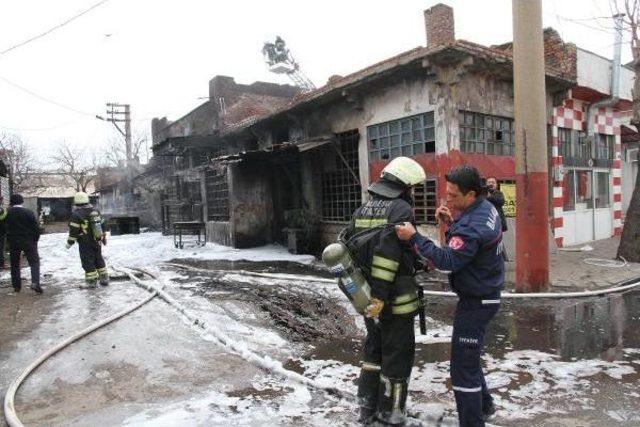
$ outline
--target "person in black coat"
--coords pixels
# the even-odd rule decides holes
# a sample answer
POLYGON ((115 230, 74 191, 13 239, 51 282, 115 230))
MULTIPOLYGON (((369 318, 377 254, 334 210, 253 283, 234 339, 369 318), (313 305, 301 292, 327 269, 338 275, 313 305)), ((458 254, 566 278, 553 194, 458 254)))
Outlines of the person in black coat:
POLYGON ((15 292, 19 292, 21 288, 20 259, 22 253, 24 253, 31 270, 31 289, 40 294, 43 292, 40 283, 40 268, 38 251, 37 246, 40 235, 40 231, 37 219, 31 211, 23 207, 24 199, 20 194, 15 194, 10 196, 10 205, 9 209, 0 211, 0 221, 5 223, 7 239, 10 247, 11 281, 15 292))
POLYGON ((489 177, 486 179, 487 193, 487 200, 493 204, 499 214, 501 223, 501 228, 503 232, 507 231, 507 223, 503 208, 505 201, 504 195, 499 189, 496 177, 489 177))

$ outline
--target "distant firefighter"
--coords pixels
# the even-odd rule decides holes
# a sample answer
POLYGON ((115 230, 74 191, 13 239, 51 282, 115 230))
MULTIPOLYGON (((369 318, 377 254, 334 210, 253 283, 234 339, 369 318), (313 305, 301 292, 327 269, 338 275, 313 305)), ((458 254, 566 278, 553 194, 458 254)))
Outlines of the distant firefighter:
POLYGON ((90 203, 88 194, 84 192, 78 192, 74 197, 74 203, 75 207, 69 225, 69 234, 66 245, 68 250, 75 242, 78 242, 80 258, 82 266, 85 271, 85 280, 88 287, 95 288, 99 280, 100 285, 105 286, 109 285, 109 278, 105 261, 101 253, 101 245, 106 245, 106 235, 104 232, 104 225, 105 221, 98 210, 93 207, 90 203))

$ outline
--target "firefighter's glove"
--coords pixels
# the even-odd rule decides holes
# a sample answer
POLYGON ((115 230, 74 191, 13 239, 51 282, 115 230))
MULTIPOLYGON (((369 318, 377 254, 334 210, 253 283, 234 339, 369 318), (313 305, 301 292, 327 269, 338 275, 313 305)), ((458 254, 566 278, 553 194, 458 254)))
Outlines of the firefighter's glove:
POLYGON ((380 314, 384 306, 384 302, 376 298, 372 298, 370 301, 369 305, 365 308, 365 317, 370 318, 377 318, 380 314))
POLYGON ((102 237, 102 243, 105 247, 107 245, 107 241, 106 236, 104 237, 102 237))

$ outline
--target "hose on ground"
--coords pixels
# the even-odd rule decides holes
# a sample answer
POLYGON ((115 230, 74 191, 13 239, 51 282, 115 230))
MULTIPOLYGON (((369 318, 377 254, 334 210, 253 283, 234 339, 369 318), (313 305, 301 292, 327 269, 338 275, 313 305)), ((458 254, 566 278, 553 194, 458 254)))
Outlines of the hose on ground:
POLYGON ((619 256, 620 260, 616 259, 612 260, 613 259, 591 258, 586 258, 582 261, 588 264, 598 266, 614 268, 621 268, 627 266, 627 260, 619 256))
MULTIPOLYGON (((511 299, 534 298, 549 298, 553 299, 558 298, 576 298, 598 296, 614 293, 623 292, 640 286, 640 277, 636 277, 620 283, 616 287, 588 291, 570 292, 560 292, 556 293, 552 292, 538 293, 516 293, 506 292, 501 294, 501 298, 511 299)), ((424 289, 424 295, 450 297, 456 297, 458 296, 455 292, 439 291, 433 291, 424 289)))
MULTIPOLYGON (((25 380, 30 375, 45 361, 61 350, 73 343, 99 329, 127 315, 143 306, 157 296, 157 293, 153 293, 145 299, 107 318, 95 323, 83 330, 71 336, 45 352, 33 362, 25 368, 19 376, 10 384, 5 395, 4 402, 4 413, 7 424, 11 427, 24 427, 17 414, 15 408, 15 395, 25 380)), ((156 278, 152 274, 148 273, 151 277, 156 278)))
MULTIPOLYGON (((603 295, 611 293, 623 292, 627 290, 632 289, 640 285, 640 277, 637 277, 621 283, 616 287, 588 291, 568 292, 525 293, 516 293, 504 292, 500 297, 509 299, 528 298, 572 298, 589 297, 603 295)), ((243 271, 234 271, 234 273, 239 273, 259 277, 278 279, 285 279, 289 278, 293 279, 300 280, 300 276, 276 273, 263 273, 243 271)), ((193 271, 212 272, 229 272, 229 270, 213 270, 195 267, 177 263, 165 263, 166 265, 185 269, 193 271)), ((449 297, 456 297, 458 296, 455 292, 426 290, 425 288, 424 295, 449 297)), ((336 284, 335 279, 331 279, 318 277, 314 277, 307 280, 314 282, 336 284)), ((430 282, 449 282, 438 280, 427 280, 430 282)))
MULTIPOLYGON (((151 292, 155 292, 159 297, 167 302, 194 325, 206 332, 220 345, 250 363, 270 373, 278 375, 310 388, 320 391, 358 405, 358 399, 356 395, 339 389, 335 387, 327 386, 296 372, 285 368, 282 363, 267 356, 262 356, 242 345, 236 340, 229 337, 216 328, 209 328, 207 324, 189 312, 185 307, 164 291, 156 288, 151 284, 143 282, 125 270, 116 268, 117 271, 127 274, 139 286, 151 292)), ((431 425, 443 426, 443 417, 428 417, 424 415, 413 414, 409 413, 410 417, 423 421, 427 421, 431 425)), ((176 264, 177 266, 191 270, 190 266, 176 264)), ((267 272, 260 277, 269 277, 267 272)), ((193 268, 204 271, 213 271, 193 268)))

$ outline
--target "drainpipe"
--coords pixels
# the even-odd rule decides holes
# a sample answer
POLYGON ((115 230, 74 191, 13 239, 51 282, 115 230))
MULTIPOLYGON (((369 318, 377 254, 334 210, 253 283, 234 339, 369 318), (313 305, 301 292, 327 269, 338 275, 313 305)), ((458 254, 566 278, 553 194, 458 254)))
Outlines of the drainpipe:
MULTIPOLYGON (((596 149, 595 140, 594 116, 598 109, 602 107, 613 107, 618 103, 619 99, 620 76, 621 60, 622 28, 624 14, 613 15, 615 27, 615 36, 613 62, 612 64, 610 88, 610 97, 589 105, 587 109, 587 139, 590 143, 592 152, 596 149)), ((595 201, 593 189, 594 189, 594 177, 592 174, 592 195, 594 206, 592 206, 592 235, 594 240, 596 238, 595 221, 595 201)))

